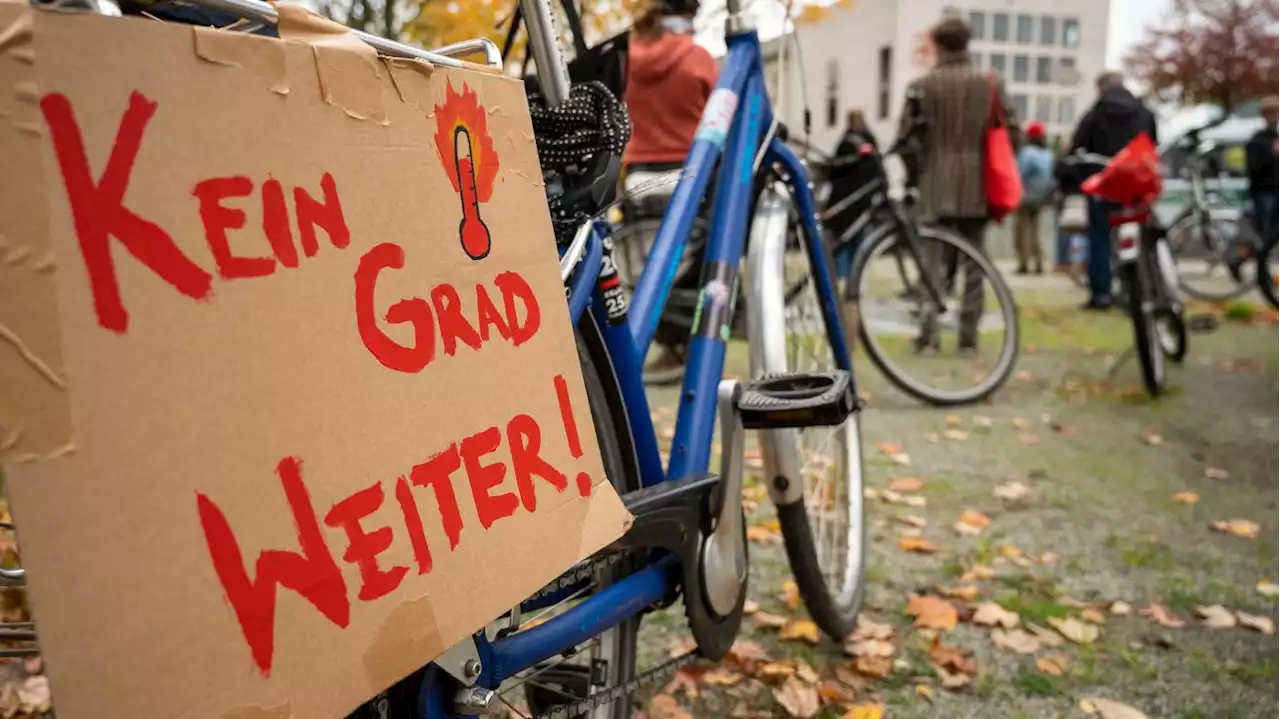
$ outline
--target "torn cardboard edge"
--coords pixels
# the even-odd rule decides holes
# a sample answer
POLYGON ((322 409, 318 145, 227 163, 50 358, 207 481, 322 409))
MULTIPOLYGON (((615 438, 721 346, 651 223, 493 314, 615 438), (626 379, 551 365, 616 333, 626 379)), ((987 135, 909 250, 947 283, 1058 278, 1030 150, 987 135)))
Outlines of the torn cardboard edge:
POLYGON ((347 27, 322 17, 301 6, 282 4, 276 6, 278 13, 278 28, 281 40, 301 42, 310 45, 315 59, 322 99, 327 103, 343 110, 347 115, 360 120, 368 120, 384 126, 389 122, 383 100, 379 59, 376 50, 355 36, 347 27))
POLYGON ((216 64, 239 68, 251 73, 266 83, 267 87, 276 94, 285 95, 289 93, 285 45, 272 39, 213 28, 192 26, 195 54, 203 60, 216 64))

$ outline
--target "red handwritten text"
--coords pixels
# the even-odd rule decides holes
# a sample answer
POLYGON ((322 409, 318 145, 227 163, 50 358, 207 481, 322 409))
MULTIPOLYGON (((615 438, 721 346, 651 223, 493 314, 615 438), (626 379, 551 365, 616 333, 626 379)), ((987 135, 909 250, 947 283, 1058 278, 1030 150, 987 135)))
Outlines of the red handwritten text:
MULTIPOLYGON (((301 460, 292 456, 281 460, 276 468, 298 537, 300 550, 263 549, 251 571, 229 522, 217 504, 206 494, 197 493, 197 509, 213 565, 240 625, 255 664, 264 675, 270 672, 273 657, 276 584, 298 593, 338 628, 348 626, 351 603, 348 587, 321 530, 321 524, 341 530, 346 540, 341 559, 357 568, 361 580, 355 599, 369 603, 395 591, 411 570, 422 576, 431 572, 433 561, 420 500, 413 488, 430 490, 437 520, 453 552, 463 540, 464 510, 459 504, 456 482, 466 482, 481 532, 521 509, 533 513, 537 508, 535 479, 547 483, 561 494, 568 486, 566 475, 542 455, 544 436, 539 423, 529 414, 516 414, 502 427, 492 426, 458 440, 390 482, 379 481, 335 502, 320 520, 303 477, 301 460), (406 541, 414 566, 391 564, 380 559, 397 541, 406 541), (384 512, 388 484, 395 496, 393 513, 384 512), (499 450, 505 440, 510 458, 502 457, 499 450), (514 492, 507 488, 508 473, 514 478, 514 492)), ((556 376, 553 383, 562 408, 561 419, 571 456, 580 456, 580 443, 563 376, 556 376)), ((585 473, 578 473, 577 488, 583 497, 591 493, 591 481, 585 473)))

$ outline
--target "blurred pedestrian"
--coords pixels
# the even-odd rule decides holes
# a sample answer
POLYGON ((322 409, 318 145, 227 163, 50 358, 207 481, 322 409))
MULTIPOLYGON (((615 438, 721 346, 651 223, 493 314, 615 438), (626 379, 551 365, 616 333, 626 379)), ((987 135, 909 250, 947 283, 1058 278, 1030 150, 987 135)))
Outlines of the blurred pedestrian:
MULTIPOLYGON (((1144 103, 1124 87, 1123 77, 1119 72, 1106 71, 1096 79, 1098 98, 1081 120, 1074 135, 1072 153, 1078 150, 1109 156, 1115 155, 1139 134, 1146 133, 1154 143, 1158 142, 1155 116, 1144 103)), ((1090 285, 1090 298, 1082 308, 1088 310, 1108 310, 1112 304, 1111 232, 1108 217, 1118 206, 1096 198, 1089 198, 1089 221, 1088 270, 1090 285)), ((1082 165, 1079 170, 1070 172, 1072 182, 1077 184, 1099 168, 1082 165)))
MULTIPOLYGON (((1016 127, 1017 123, 999 78, 973 67, 968 50, 971 33, 968 23, 957 17, 947 17, 930 31, 936 51, 935 67, 910 84, 899 130, 899 139, 923 135, 916 151, 905 156, 911 181, 919 176, 919 214, 956 232, 982 252, 988 215, 988 196, 984 183, 985 135, 992 118, 992 93, 1005 111, 1007 126, 1016 127), (923 133, 912 132, 920 123, 926 128, 923 133)), ((981 272, 966 265, 964 293, 960 311, 959 354, 976 355, 984 291, 981 272)), ((921 331, 915 345, 920 352, 933 353, 938 350, 937 317, 928 303, 921 313, 921 331)), ((940 258, 925 258, 939 268, 946 262, 940 258)), ((928 243, 929 251, 940 250, 937 243, 928 243)))
POLYGON ((1261 102, 1261 114, 1266 124, 1248 141, 1246 150, 1249 190, 1253 205, 1255 225, 1262 239, 1267 240, 1276 235, 1278 218, 1278 190, 1280 186, 1280 164, 1277 159, 1278 145, 1277 119, 1280 102, 1275 95, 1264 98, 1261 102))
MULTIPOLYGON (((665 207, 666 190, 637 191, 659 175, 683 168, 703 111, 718 77, 717 65, 708 51, 694 42, 693 19, 698 9, 698 0, 653 0, 633 20, 628 56, 627 86, 623 96, 632 120, 632 134, 624 154, 625 188, 634 192, 630 200, 648 205, 646 194, 658 195, 658 207, 665 207)), ((646 382, 661 384, 676 381, 683 375, 685 350, 692 321, 692 308, 681 303, 695 291, 701 272, 702 243, 690 242, 686 247, 686 259, 674 281, 673 290, 654 337, 660 349, 644 369, 646 382)), ((631 268, 636 277, 640 268, 631 268)))
POLYGON ((1043 274, 1043 253, 1039 236, 1039 225, 1043 208, 1052 203, 1056 187, 1054 178, 1052 153, 1045 147, 1046 139, 1044 125, 1037 121, 1029 124, 1024 132, 1025 141, 1017 155, 1018 170, 1023 184, 1023 199, 1018 211, 1015 226, 1015 245, 1018 261, 1017 274, 1027 275, 1034 262, 1034 274, 1043 274))
MULTIPOLYGON (((838 243, 849 229, 871 205, 871 193, 851 199, 879 176, 874 164, 878 149, 877 140, 867 124, 862 109, 851 109, 846 116, 846 125, 827 170, 831 185, 827 206, 829 214, 824 223, 838 243)), ((858 238, 852 237, 836 246, 836 278, 843 279, 847 276, 857 245, 858 238)))

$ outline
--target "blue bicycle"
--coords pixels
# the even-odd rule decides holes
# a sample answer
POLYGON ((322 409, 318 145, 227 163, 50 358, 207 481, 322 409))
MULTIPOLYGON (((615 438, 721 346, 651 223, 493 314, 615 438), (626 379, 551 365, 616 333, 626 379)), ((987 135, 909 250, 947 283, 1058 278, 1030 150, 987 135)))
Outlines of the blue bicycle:
MULTIPOLYGON (((748 579, 746 528, 741 502, 745 430, 757 429, 768 492, 777 509, 787 554, 801 595, 813 620, 837 640, 851 633, 862 596, 863 538, 860 436, 850 357, 827 246, 822 239, 810 185, 801 162, 780 137, 765 90, 759 39, 735 0, 730 0, 727 27, 728 56, 628 310, 618 297, 607 222, 590 217, 580 222, 561 248, 561 270, 577 331, 583 373, 606 470, 636 521, 623 539, 572 569, 375 703, 381 712, 412 694, 412 715, 430 719, 481 714, 505 707, 525 716, 619 719, 630 715, 630 694, 673 668, 698 658, 719 659, 730 649, 741 626, 748 579), (642 368, 699 207, 709 192, 713 208, 669 463, 664 467, 642 379, 642 368), (681 601, 696 650, 643 671, 636 666, 637 632, 645 614, 681 601), (723 379, 733 309, 740 294, 745 295, 751 382, 723 379), (719 421, 719 472, 711 472, 719 421)), ((572 99, 574 90, 557 43, 550 0, 521 0, 520 6, 544 101, 551 109, 572 99)), ((587 184, 587 195, 616 179, 616 167, 587 184)), ((553 220, 574 217, 563 199, 553 201, 553 220)))

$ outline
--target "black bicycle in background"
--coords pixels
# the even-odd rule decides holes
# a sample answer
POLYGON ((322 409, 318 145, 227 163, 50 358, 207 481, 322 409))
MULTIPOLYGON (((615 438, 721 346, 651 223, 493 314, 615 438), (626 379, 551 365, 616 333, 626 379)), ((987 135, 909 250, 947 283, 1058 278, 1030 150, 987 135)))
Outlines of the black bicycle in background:
POLYGON ((861 165, 870 179, 849 195, 828 206, 822 215, 834 256, 853 253, 842 276, 847 326, 856 330, 871 360, 899 390, 937 407, 975 403, 993 393, 1012 375, 1019 350, 1018 314, 1013 294, 993 262, 966 238, 944 227, 921 221, 914 212, 916 188, 908 186, 901 201, 892 198, 885 158, 910 153, 916 129, 883 154, 867 143, 853 156, 826 158, 811 149, 807 155, 821 177, 837 166, 861 165), (954 331, 957 337, 954 345, 941 339, 954 331), (946 361, 953 353, 962 361, 946 361), (835 235, 832 226, 844 228, 835 235))

